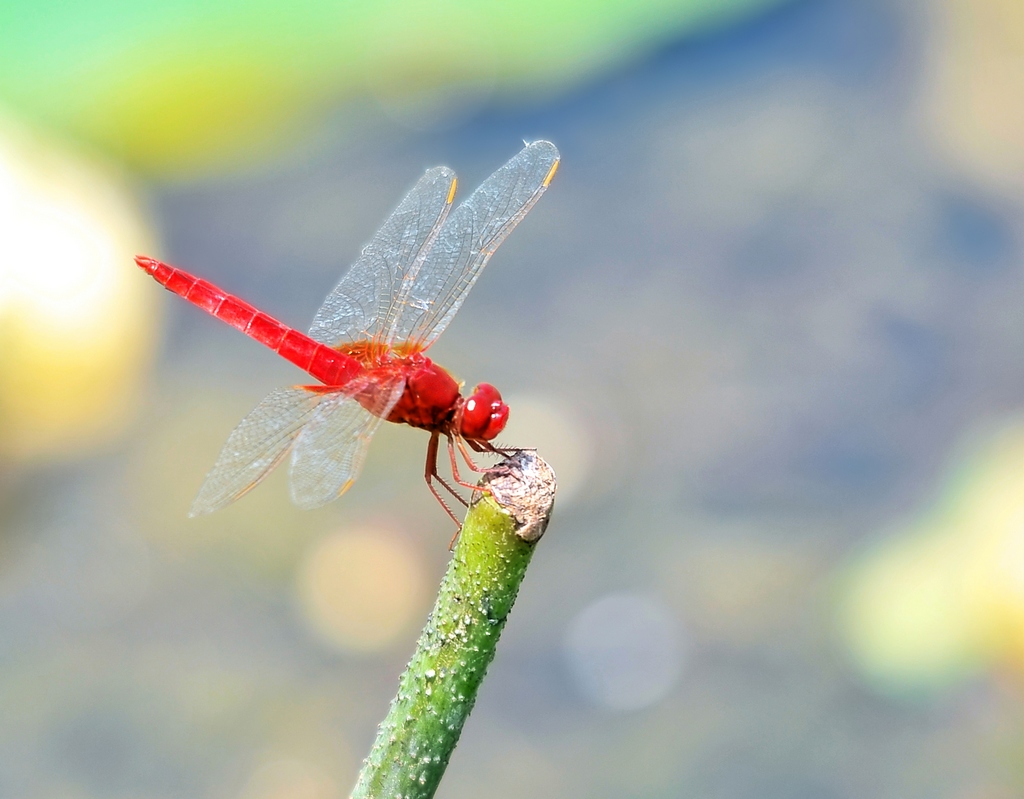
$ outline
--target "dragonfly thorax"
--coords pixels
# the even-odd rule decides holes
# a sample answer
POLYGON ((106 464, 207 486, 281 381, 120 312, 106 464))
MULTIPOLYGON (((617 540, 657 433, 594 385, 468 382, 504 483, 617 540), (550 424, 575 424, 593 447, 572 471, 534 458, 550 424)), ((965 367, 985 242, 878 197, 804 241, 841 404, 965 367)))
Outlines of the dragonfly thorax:
POLYGON ((387 417, 389 421, 407 424, 414 427, 475 440, 489 441, 499 434, 507 422, 509 410, 495 386, 485 383, 476 386, 470 396, 465 398, 461 395, 459 383, 445 370, 425 356, 415 356, 405 361, 407 372, 404 390, 398 402, 387 417))
POLYGON ((404 390, 398 402, 388 416, 388 420, 432 431, 447 432, 451 431, 456 414, 463 402, 458 382, 444 369, 425 357, 420 356, 405 360, 407 372, 404 390))

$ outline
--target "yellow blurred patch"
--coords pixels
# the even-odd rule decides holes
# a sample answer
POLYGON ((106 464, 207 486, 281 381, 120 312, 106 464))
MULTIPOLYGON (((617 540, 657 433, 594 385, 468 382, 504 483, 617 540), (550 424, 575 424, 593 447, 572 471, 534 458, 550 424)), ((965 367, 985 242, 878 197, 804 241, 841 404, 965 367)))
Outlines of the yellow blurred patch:
POLYGON ((401 637, 426 610, 426 581, 421 560, 406 540, 385 529, 366 528, 333 534, 316 543, 306 556, 298 576, 298 593, 302 615, 315 633, 325 642, 341 650, 367 653, 385 649, 401 637))
POLYGON ((1024 86, 1024 5, 1018 0, 948 0, 937 6, 939 11, 930 54, 934 69, 921 71, 930 81, 924 88, 924 113, 939 142, 954 160, 997 185, 1019 187, 1024 178, 1024 86))
POLYGON ((887 688, 940 688, 994 663, 1024 668, 1024 425, 1017 423, 1004 427, 974 448, 949 480, 935 507, 926 509, 919 520, 888 537, 851 567, 843 591, 840 617, 843 636, 855 663, 874 683, 887 688))
POLYGON ((132 196, 112 174, 5 125, 0 125, 0 352, 0 455, 23 461, 53 460, 77 455, 122 431, 138 404, 142 372, 154 345, 154 298, 133 268, 132 254, 153 245, 132 196))
POLYGON ((851 587, 845 598, 841 618, 841 629, 854 662, 871 682, 884 689, 935 689, 945 687, 977 669, 983 656, 979 632, 965 593, 964 551, 956 537, 924 535, 910 540, 899 539, 889 542, 855 569, 851 587))
POLYGON ((275 760, 264 763, 252 776, 242 794, 242 799, 328 799, 338 796, 338 788, 329 775, 312 764, 301 760, 288 758, 275 760))
POLYGON ((268 61, 264 53, 233 57, 217 49, 212 53, 185 60, 173 53, 162 59, 147 51, 137 68, 114 76, 102 85, 103 96, 78 112, 81 133, 90 140, 99 141, 133 165, 180 176, 204 172, 215 165, 228 168, 243 165, 286 144, 289 139, 307 135, 319 88, 307 80, 305 85, 277 62, 268 61))

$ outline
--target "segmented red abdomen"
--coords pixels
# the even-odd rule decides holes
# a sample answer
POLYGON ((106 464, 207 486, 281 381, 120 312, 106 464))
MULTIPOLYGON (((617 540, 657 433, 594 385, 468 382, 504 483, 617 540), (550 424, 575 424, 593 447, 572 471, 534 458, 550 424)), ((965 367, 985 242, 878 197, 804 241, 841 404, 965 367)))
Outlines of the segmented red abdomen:
POLYGON ((283 324, 238 298, 225 292, 207 281, 151 258, 139 256, 134 259, 140 267, 166 288, 273 350, 326 385, 334 386, 343 385, 364 370, 359 361, 283 324))

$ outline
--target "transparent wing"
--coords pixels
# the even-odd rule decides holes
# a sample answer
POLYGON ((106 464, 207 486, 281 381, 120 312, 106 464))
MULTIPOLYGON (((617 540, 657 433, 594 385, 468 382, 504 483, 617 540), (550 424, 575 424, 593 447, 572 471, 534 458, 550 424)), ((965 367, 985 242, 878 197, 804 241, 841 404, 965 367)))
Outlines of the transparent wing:
POLYGON ((397 301, 397 313, 383 335, 387 344, 406 341, 424 348, 430 345, 450 322, 492 254, 537 201, 553 177, 559 162, 559 154, 554 145, 546 141, 537 141, 528 145, 487 179, 474 193, 451 213, 419 269, 410 272, 397 301))
POLYGON ((456 181, 454 172, 445 167, 437 167, 427 171, 387 220, 319 309, 309 330, 309 337, 333 347, 342 342, 379 338, 394 314, 394 305, 407 275, 418 270, 434 242, 451 206, 456 181))
POLYGON ((347 385, 344 393, 328 394, 301 432, 292 451, 291 472, 291 492, 294 504, 306 509, 318 507, 333 500, 345 492, 359 475, 373 434, 398 401, 405 387, 404 379, 397 378, 384 385, 355 381, 347 385), (359 394, 369 409, 353 398, 359 394))
POLYGON ((302 428, 312 417, 325 396, 299 387, 277 389, 263 399, 240 423, 230 435, 192 505, 189 516, 195 516, 217 510, 235 501, 263 480, 284 457, 302 428))

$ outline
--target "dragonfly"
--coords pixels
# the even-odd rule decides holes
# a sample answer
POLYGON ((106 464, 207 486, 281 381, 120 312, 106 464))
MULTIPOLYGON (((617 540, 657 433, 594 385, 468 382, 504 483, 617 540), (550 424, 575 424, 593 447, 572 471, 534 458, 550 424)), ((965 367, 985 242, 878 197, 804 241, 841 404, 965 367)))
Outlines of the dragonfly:
POLYGON ((454 483, 467 489, 480 490, 460 477, 456 448, 471 471, 483 472, 468 451, 510 453, 492 443, 508 422, 510 409, 495 386, 482 382, 464 397, 461 383, 426 354, 460 308, 491 256, 547 189, 559 165, 560 155, 552 142, 530 142, 452 211, 457 182, 453 170, 442 166, 427 170, 373 237, 318 310, 306 335, 206 281, 156 259, 137 255, 136 264, 166 288, 267 347, 315 378, 316 384, 278 388, 262 400, 231 433, 191 506, 190 517, 222 509, 251 490, 290 454, 290 490, 293 503, 306 510, 321 506, 344 494, 360 474, 373 435, 384 420, 429 432, 424 477, 429 489, 458 527, 459 521, 439 491, 438 484, 463 505, 469 504, 437 469, 440 441, 445 438, 454 483))

